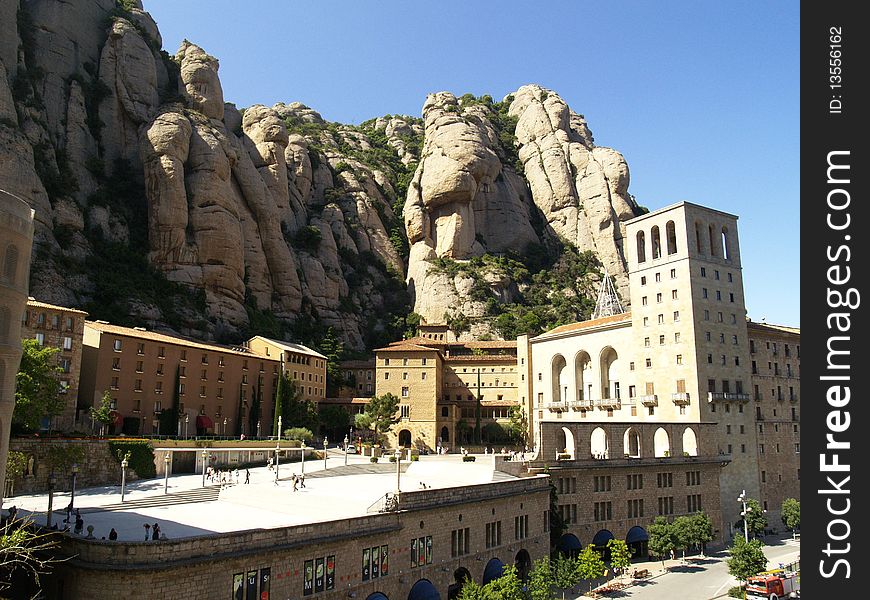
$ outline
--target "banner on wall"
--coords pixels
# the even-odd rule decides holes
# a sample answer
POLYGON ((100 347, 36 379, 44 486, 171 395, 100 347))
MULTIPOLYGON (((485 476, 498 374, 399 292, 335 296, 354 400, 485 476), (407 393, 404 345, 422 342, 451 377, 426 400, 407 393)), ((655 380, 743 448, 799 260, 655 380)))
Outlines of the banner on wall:
POLYGON ((417 566, 417 553, 418 539, 414 538, 411 543, 411 549, 410 553, 411 563, 411 567, 413 568, 417 566))
POLYGON ((314 560, 308 560, 304 562, 303 596, 307 596, 314 593, 314 560))
POLYGON ((362 562, 362 581, 368 581, 370 578, 370 549, 366 547, 363 551, 362 562))
POLYGON ((324 591, 325 579, 325 561, 322 557, 316 559, 315 564, 315 592, 319 593, 320 592, 324 591))
POLYGON ((260 600, 269 600, 270 595, 271 568, 264 568, 260 570, 260 600))
POLYGON ((375 547, 371 549, 372 561, 372 579, 378 578, 380 575, 380 547, 375 547))
POLYGON ((381 576, 387 576, 389 572, 388 564, 389 558, 388 546, 384 544, 381 548, 381 576))
POLYGON ((244 600, 244 584, 245 578, 244 573, 237 573, 233 575, 232 598, 234 600, 244 600))
POLYGON ((333 590, 335 585, 335 555, 329 555, 326 560, 326 577, 325 590, 333 590))
POLYGON ((255 571, 248 571, 246 581, 246 594, 245 596, 246 600, 257 600, 258 594, 257 596, 258 573, 255 569, 255 571))

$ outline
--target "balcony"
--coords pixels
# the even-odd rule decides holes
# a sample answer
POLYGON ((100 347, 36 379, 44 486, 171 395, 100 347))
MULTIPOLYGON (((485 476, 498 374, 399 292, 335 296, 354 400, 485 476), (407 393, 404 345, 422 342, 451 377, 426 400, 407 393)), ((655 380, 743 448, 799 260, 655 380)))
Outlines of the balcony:
POLYGON ((644 395, 639 397, 641 403, 645 406, 650 407, 654 407, 658 405, 657 395, 653 394, 654 395, 644 395))
POLYGON ((681 406, 685 406, 690 404, 690 394, 687 392, 679 392, 677 393, 672 393, 672 400, 675 405, 681 406))
POLYGON ((750 397, 749 394, 743 393, 717 392, 708 392, 708 402, 719 401, 749 401, 750 397))
POLYGON ((595 401, 596 406, 601 409, 620 409, 620 398, 606 398, 604 399, 599 399, 595 401))
POLYGON ((567 402, 569 407, 574 410, 589 410, 593 408, 593 400, 589 399, 580 399, 582 400, 571 401, 567 402))
POLYGON ((549 410, 552 412, 564 412, 567 408, 567 403, 561 402, 546 402, 543 406, 544 408, 549 410))

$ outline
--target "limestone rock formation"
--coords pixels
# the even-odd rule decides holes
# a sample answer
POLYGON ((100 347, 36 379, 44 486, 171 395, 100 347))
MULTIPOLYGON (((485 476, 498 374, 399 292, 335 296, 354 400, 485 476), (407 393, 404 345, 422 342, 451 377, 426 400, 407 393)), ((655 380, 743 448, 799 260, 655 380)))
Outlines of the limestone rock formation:
POLYGON ((537 85, 527 85, 518 89, 510 106, 510 114, 518 118, 515 134, 519 145, 519 153, 534 201, 555 233, 583 250, 594 250, 624 295, 627 285, 625 259, 622 248, 625 231, 623 222, 635 216, 633 202, 628 195, 629 173, 625 159, 615 150, 594 146, 592 137, 584 119, 572 111, 558 95, 537 85))

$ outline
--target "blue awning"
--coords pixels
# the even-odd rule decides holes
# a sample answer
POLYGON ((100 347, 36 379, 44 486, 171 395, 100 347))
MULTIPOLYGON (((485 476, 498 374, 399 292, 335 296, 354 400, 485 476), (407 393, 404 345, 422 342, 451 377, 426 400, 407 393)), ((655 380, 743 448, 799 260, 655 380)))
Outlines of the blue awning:
POLYGON ((365 599, 368 600, 389 600, 388 597, 383 594, 379 592, 376 592, 371 594, 365 599))
POLYGON ((647 541, 649 540, 649 536, 645 529, 639 526, 633 526, 629 531, 626 537, 626 543, 630 544, 633 543, 647 541))
POLYGON ((504 564, 497 558, 492 558, 487 564, 484 571, 482 581, 482 585, 485 585, 490 582, 501 577, 504 573, 504 564))
POLYGON ((411 589, 408 596, 408 600, 441 600, 440 596, 433 584, 428 579, 422 579, 417 581, 411 589))
POLYGON ((578 538, 574 534, 568 533, 563 535, 562 535, 558 543, 558 549, 564 551, 578 550, 578 551, 582 549, 582 545, 578 538))
POLYGON ((592 543, 594 546, 601 547, 605 547, 608 541, 614 538, 614 535, 608 530, 600 530, 594 537, 592 543))

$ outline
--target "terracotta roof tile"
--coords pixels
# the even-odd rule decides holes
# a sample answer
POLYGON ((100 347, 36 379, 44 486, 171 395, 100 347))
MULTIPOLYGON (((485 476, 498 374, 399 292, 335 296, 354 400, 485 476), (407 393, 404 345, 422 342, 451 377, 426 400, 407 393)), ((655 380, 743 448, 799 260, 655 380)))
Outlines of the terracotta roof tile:
POLYGON ((766 330, 776 332, 800 335, 800 328, 758 322, 752 321, 747 321, 747 328, 763 331, 766 330))
POLYGON ((616 315, 567 324, 559 326, 540 335, 546 335, 576 331, 611 323, 617 323, 625 321, 630 321, 631 317, 631 313, 627 312, 616 315))
POLYGON ((51 304, 35 300, 34 298, 30 297, 27 302, 27 308, 42 308, 52 310, 58 310, 66 312, 88 315, 89 313, 78 309, 56 305, 51 304))

